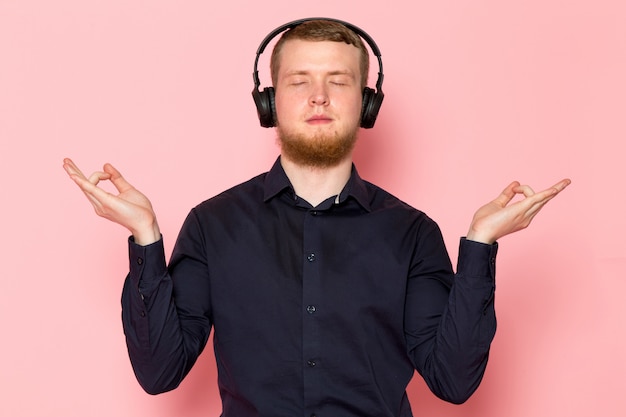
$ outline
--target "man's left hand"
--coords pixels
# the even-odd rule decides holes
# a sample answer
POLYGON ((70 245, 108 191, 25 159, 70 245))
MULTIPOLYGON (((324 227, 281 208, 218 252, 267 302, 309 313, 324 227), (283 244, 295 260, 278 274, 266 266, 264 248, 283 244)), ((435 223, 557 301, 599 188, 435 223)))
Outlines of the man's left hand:
POLYGON ((495 199, 482 207, 475 213, 466 239, 491 244, 502 237, 528 227, 534 217, 546 203, 556 196, 572 182, 568 179, 564 179, 552 187, 540 192, 535 193, 529 185, 520 185, 518 181, 513 182, 495 199), (525 198, 512 204, 509 204, 517 194, 523 194, 525 198))

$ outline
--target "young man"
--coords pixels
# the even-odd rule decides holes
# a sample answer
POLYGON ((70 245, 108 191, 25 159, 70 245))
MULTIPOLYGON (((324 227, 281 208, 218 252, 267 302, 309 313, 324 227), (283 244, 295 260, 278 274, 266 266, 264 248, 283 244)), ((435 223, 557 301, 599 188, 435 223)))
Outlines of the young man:
POLYGON ((454 403, 464 402, 481 382, 495 330, 494 293, 496 239, 526 227, 544 204, 570 184, 567 179, 540 193, 512 182, 497 199, 477 210, 466 238, 461 239, 457 271, 454 275, 438 226, 429 217, 361 178, 352 163, 352 155, 362 116, 362 98, 368 70, 367 52, 359 36, 340 23, 322 20, 303 23, 284 33, 272 57, 276 127, 282 152, 271 170, 198 205, 188 214, 167 268, 158 224, 149 200, 129 184, 111 164, 86 178, 71 160, 65 159, 64 168, 92 202, 98 214, 130 229, 130 271, 123 290, 123 321, 131 361, 139 382, 149 394, 175 389, 192 367, 214 327, 214 345, 224 417, 271 416, 412 416, 405 389, 416 369, 437 396, 454 403), (110 180, 120 192, 114 196, 96 186, 101 181, 110 180), (525 199, 509 205, 515 194, 524 194, 525 199))

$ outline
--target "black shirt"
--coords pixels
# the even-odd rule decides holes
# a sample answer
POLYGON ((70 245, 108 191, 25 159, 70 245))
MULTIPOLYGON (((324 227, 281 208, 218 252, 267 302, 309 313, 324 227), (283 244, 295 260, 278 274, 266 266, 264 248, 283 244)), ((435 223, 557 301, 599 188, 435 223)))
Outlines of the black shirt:
POLYGON ((167 268, 162 241, 143 247, 130 242, 130 272, 122 292, 123 322, 131 361, 140 384, 149 393, 165 392, 178 386, 204 348, 212 328, 224 417, 279 416, 355 417, 372 416, 412 416, 405 389, 416 368, 437 396, 454 403, 464 402, 478 386, 483 375, 496 324, 493 305, 496 245, 486 245, 461 239, 457 272, 455 277, 439 228, 430 218, 376 186, 361 179, 354 168, 344 191, 314 207, 297 197, 278 159, 271 170, 212 198, 192 209, 182 228, 167 268))

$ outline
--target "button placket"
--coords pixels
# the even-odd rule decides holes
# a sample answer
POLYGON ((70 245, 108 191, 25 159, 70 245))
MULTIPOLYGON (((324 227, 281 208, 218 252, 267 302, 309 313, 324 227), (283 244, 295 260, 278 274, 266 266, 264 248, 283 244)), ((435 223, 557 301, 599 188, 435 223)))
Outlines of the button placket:
POLYGON ((303 358, 304 378, 303 383, 305 406, 310 407, 320 403, 322 390, 321 371, 321 360, 320 351, 321 335, 318 315, 319 309, 319 302, 322 296, 321 291, 321 282, 320 269, 323 263, 323 242, 322 238, 323 234, 322 229, 324 218, 319 211, 311 210, 303 219, 302 294, 302 322, 303 358))

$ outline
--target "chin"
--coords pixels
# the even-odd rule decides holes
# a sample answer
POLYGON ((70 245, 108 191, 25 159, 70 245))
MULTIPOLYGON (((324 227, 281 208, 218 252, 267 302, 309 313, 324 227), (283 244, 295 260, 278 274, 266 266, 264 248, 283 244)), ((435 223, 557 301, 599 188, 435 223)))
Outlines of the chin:
POLYGON ((349 158, 356 142, 358 129, 343 133, 330 129, 315 129, 315 131, 303 133, 294 133, 286 130, 279 125, 277 130, 278 132, 278 141, 281 147, 281 151, 283 155, 298 165, 322 168, 334 167, 349 158))

